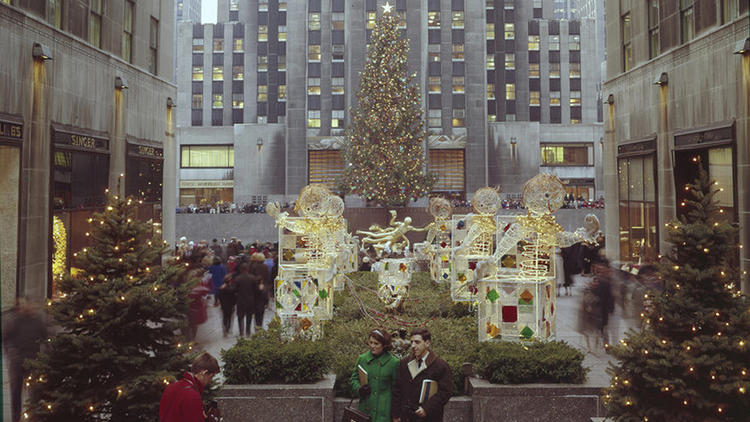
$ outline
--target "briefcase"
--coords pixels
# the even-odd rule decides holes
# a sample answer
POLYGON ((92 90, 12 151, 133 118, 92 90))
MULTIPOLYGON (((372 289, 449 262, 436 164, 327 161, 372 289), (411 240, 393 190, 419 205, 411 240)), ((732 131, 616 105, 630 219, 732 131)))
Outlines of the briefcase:
POLYGON ((344 409, 343 416, 341 422, 370 422, 371 418, 368 414, 364 413, 353 407, 347 407, 344 409))

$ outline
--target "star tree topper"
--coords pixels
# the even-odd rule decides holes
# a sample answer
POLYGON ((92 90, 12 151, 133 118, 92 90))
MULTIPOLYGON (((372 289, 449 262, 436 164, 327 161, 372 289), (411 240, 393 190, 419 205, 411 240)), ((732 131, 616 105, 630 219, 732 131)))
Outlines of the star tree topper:
POLYGON ((393 7, 387 1, 382 7, 383 9, 383 13, 390 13, 393 7))

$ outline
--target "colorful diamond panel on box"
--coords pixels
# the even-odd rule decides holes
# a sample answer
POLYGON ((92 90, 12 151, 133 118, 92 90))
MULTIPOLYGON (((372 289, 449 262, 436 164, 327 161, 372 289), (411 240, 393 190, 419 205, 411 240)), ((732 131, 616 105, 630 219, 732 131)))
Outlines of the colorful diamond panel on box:
POLYGON ((479 304, 478 316, 479 320, 479 341, 496 340, 519 340, 535 338, 542 339, 548 339, 555 334, 555 291, 554 278, 540 283, 520 280, 494 279, 484 279, 479 282, 479 292, 478 296, 479 304))

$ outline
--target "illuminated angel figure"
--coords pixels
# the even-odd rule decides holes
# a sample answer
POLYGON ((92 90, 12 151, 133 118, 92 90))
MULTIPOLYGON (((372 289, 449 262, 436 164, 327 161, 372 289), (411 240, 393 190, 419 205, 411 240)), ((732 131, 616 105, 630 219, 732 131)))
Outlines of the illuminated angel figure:
POLYGON ((596 248, 603 239, 603 235, 600 229, 600 223, 596 215, 590 213, 585 216, 583 226, 577 229, 575 233, 581 237, 583 242, 588 246, 596 248))
POLYGON ((391 218, 388 228, 381 228, 376 225, 370 227, 370 231, 359 230, 355 233, 367 236, 362 239, 362 250, 366 245, 371 244, 380 258, 383 251, 394 251, 399 252, 403 251, 410 246, 410 242, 405 235, 410 231, 424 231, 428 228, 416 228, 411 226, 412 218, 407 216, 403 222, 395 222, 397 214, 395 210, 390 210, 391 218))
POLYGON ((562 206, 564 200, 565 190, 562 182, 555 175, 540 173, 525 183, 522 199, 528 211, 528 215, 516 217, 516 222, 510 225, 503 236, 499 241, 493 258, 496 262, 496 268, 500 269, 502 265, 501 260, 503 256, 517 246, 521 240, 524 244, 519 246, 519 274, 523 279, 531 281, 541 281, 553 277, 551 259, 554 247, 567 247, 584 240, 580 233, 565 232, 557 222, 552 214, 562 206))
POLYGON ((491 256, 493 249, 493 236, 496 231, 495 214, 499 207, 499 195, 496 189, 484 187, 476 191, 472 200, 472 204, 475 213, 467 216, 466 220, 468 223, 468 231, 464 240, 460 247, 456 251, 456 255, 491 256))

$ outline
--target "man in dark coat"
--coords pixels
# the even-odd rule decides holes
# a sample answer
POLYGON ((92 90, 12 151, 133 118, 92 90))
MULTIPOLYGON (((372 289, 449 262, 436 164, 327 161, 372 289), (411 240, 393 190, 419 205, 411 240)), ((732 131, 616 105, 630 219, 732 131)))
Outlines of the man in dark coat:
POLYGON ((431 342, 431 334, 426 328, 417 328, 411 332, 411 345, 412 353, 400 361, 396 377, 396 382, 393 388, 393 396, 391 410, 392 417, 394 422, 405 422, 416 421, 439 422, 443 421, 443 409, 452 395, 453 385, 451 369, 447 363, 430 350, 431 342), (424 379, 437 382, 437 393, 420 404, 420 395, 424 379))
POLYGON ((239 336, 241 337, 245 335, 251 336, 251 325, 252 319, 256 311, 255 307, 258 294, 258 278, 250 273, 250 263, 246 261, 240 264, 239 270, 239 274, 234 278, 237 295, 236 308, 238 318, 239 336))

